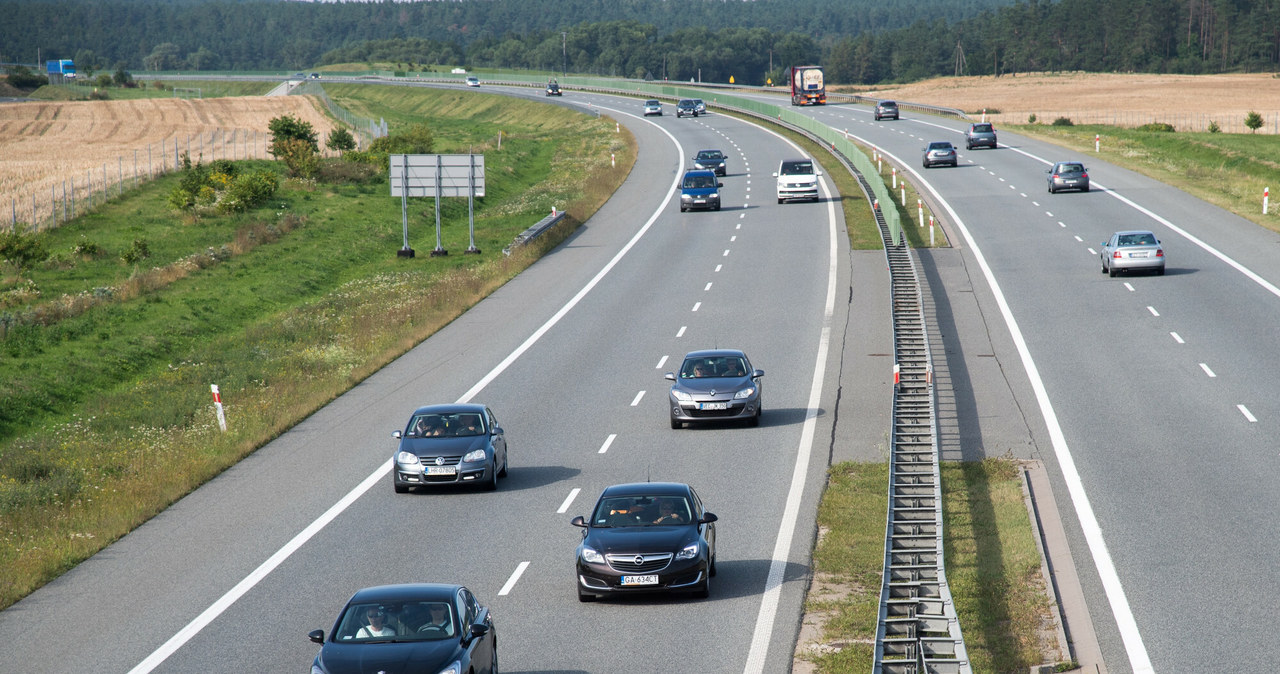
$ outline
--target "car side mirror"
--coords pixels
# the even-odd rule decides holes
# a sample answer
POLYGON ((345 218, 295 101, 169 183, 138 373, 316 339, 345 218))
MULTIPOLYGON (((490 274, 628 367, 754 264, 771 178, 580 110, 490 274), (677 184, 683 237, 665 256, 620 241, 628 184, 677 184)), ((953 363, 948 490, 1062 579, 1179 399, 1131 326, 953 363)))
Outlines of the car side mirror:
POLYGON ((771 175, 775 178, 779 176, 779 173, 775 172, 771 175))
POLYGON ((718 188, 722 187, 724 186, 723 182, 717 182, 716 184, 718 188))
POLYGON ((815 174, 816 177, 820 177, 823 175, 821 171, 816 171, 815 174))
POLYGON ((676 381, 676 377, 674 373, 670 372, 666 372, 664 376, 665 379, 668 380, 672 381, 676 381))
POLYGON ((489 631, 489 627, 482 623, 473 623, 470 627, 469 633, 472 638, 477 638, 486 635, 489 631))
POLYGON ((503 435, 504 432, 502 428, 498 426, 494 426, 491 430, 491 435, 497 436, 498 435, 503 435))
POLYGON ((317 629, 308 633, 309 640, 315 643, 323 644, 324 640, 324 630, 317 629))
POLYGON ((699 521, 700 524, 706 524, 713 523, 718 521, 718 517, 713 513, 708 512, 704 512, 702 517, 699 521))
POLYGON ((765 372, 761 369, 756 369, 752 372, 751 377, 752 379, 756 379, 764 376, 765 372))
POLYGON ((402 438, 402 432, 399 430, 392 432, 392 437, 397 440, 402 438))
POLYGON ((587 525, 583 516, 576 516, 570 521, 571 525, 578 527, 586 528, 587 525))

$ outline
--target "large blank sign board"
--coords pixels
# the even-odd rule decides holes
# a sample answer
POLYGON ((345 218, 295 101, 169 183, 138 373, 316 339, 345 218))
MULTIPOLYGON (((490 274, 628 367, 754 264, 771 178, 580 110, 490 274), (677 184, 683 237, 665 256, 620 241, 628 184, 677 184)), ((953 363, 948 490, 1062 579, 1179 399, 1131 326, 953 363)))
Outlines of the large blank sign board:
POLYGON ((391 197, 419 197, 432 198, 437 196, 437 174, 439 177, 439 197, 485 197, 484 155, 411 155, 397 154, 389 157, 391 197), (474 194, 470 190, 470 185, 474 185, 474 194))

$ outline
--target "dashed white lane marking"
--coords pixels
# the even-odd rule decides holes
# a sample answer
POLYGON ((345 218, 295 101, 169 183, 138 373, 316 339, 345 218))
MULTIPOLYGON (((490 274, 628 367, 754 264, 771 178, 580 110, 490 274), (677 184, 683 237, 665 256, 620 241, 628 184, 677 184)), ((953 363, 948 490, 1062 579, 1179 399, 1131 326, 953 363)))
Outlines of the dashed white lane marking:
POLYGON ((569 493, 558 509, 556 514, 564 514, 580 492, 581 488, 573 488, 569 493))
POLYGON ((523 561, 518 565, 516 569, 498 593, 499 596, 503 596, 508 595, 516 583, 530 564, 530 561, 523 561))
POLYGON ((631 406, 636 407, 645 394, 646 390, 640 390, 637 394, 631 403, 631 406))
POLYGON ((1160 316, 1160 315, 1154 307, 1150 306, 1146 307, 1152 315, 1157 317, 1160 316))
POLYGON ((1200 363, 1199 365, 1204 372, 1205 372, 1207 376, 1211 378, 1215 378, 1216 374, 1212 371, 1208 365, 1204 363, 1200 363))
POLYGON ((1245 405, 1239 404, 1237 408, 1250 423, 1256 423, 1257 419, 1252 415, 1245 405))
POLYGON ((1179 334, 1175 332, 1170 332, 1170 334, 1177 344, 1185 344, 1185 341, 1181 338, 1179 334))
POLYGON ((668 355, 664 355, 659 361, 655 367, 655 369, 661 369, 668 359, 668 355))
POLYGON ((606 439, 599 450, 598 449, 598 454, 605 454, 617 436, 617 434, 610 434, 606 439))

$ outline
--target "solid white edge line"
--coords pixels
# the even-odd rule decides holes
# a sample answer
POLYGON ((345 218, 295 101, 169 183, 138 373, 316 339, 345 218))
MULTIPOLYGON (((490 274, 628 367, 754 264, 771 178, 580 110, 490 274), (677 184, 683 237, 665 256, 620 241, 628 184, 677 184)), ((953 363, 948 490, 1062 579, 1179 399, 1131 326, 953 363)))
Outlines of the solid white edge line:
MULTIPOLYGON (((819 178, 822 190, 827 203, 829 236, 829 256, 827 294, 811 389, 789 491, 778 533, 744 672, 746 674, 758 674, 763 672, 775 621, 792 540, 799 514, 814 437, 823 384, 835 305, 838 256, 835 206, 825 179, 819 178)), ((786 141, 798 151, 804 152, 792 142, 786 141)), ((764 129, 778 137, 783 137, 770 130, 764 129)))
POLYGON ((558 514, 562 514, 566 512, 581 490, 580 488, 573 488, 569 493, 556 512, 558 514))
MULTIPOLYGON (((389 459, 357 486, 234 587, 131 670, 129 674, 146 674, 162 663, 265 577, 280 564, 341 513, 392 469, 389 459)), ((557 323, 599 283, 638 242, 665 211, 679 185, 679 177, 675 177, 662 203, 639 230, 607 264, 571 299, 528 338, 457 401, 462 404, 468 402, 526 351, 557 323)), ((676 147, 680 166, 684 165, 685 155, 682 147, 670 132, 657 124, 623 111, 601 107, 651 124, 668 136, 676 147)))
MULTIPOLYGON (((985 277, 1007 326, 1031 384, 1048 430, 1052 445, 1096 568, 1098 572, 1132 668, 1136 674, 1154 674, 1154 669, 1096 517, 1040 375, 1019 327, 985 257, 967 227, 944 198, 909 165, 881 149, 884 154, 907 166, 916 176, 918 185, 924 185, 947 212, 969 246, 985 277)), ((1034 156, 1011 147, 1030 158, 1034 156)), ((870 145, 865 139, 857 138, 860 142, 870 145)))
POLYGON ((521 561, 511 576, 499 591, 498 596, 507 596, 529 565, 530 561, 521 561))

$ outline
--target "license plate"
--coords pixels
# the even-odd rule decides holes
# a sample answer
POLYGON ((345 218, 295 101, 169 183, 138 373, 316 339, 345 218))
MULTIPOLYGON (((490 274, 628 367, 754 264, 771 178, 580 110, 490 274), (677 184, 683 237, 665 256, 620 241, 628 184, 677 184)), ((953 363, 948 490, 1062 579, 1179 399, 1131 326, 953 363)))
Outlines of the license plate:
POLYGON ((699 409, 704 410, 726 410, 728 407, 728 403, 724 402, 711 402, 707 403, 699 403, 699 409))
POLYGON ((658 585, 658 575, 642 575, 640 576, 623 576, 621 583, 624 586, 651 585, 658 585))
POLYGON ((456 466, 436 466, 432 465, 424 467, 424 473, 428 475, 456 475, 456 466))
POLYGON ((693 203, 702 204, 706 203, 706 199, 695 199, 693 203))
POLYGON ((1128 255, 1132 258, 1146 258, 1150 256, 1149 252, 1133 252, 1128 255))

